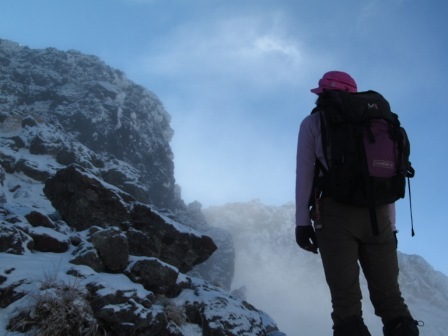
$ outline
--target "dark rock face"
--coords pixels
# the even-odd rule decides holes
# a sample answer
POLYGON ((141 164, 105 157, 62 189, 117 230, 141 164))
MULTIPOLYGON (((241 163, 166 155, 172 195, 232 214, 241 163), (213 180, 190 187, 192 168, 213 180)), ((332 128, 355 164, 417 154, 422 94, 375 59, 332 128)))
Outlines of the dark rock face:
POLYGON ((114 226, 123 227, 129 226, 129 210, 126 206, 126 202, 131 202, 135 200, 132 197, 118 190, 114 191, 103 186, 100 180, 89 174, 82 167, 73 165, 59 171, 56 175, 47 180, 44 189, 45 194, 59 212, 62 218, 72 227, 76 230, 81 231, 89 228, 93 226, 97 226, 105 228, 114 226))
MULTIPOLYGON (((59 212, 68 225, 77 230, 81 231, 94 226, 105 228, 117 227, 124 233, 128 242, 119 245, 129 250, 131 255, 154 257, 176 267, 182 272, 188 272, 196 265, 206 260, 216 250, 216 246, 210 237, 199 234, 191 229, 162 217, 149 206, 136 202, 131 196, 116 189, 107 188, 101 181, 87 173, 84 169, 78 166, 73 165, 58 171, 52 178, 47 180, 44 189, 45 194, 59 212)), ((112 238, 104 238, 104 233, 98 233, 104 241, 112 238)), ((109 262, 102 258, 107 268, 109 262)), ((102 251, 97 249, 100 255, 102 251)))
MULTIPOLYGON (((146 199, 142 200, 160 207, 177 208, 182 202, 176 194, 174 175, 173 155, 169 145, 173 132, 169 125, 170 117, 157 97, 151 92, 127 79, 123 73, 106 65, 97 57, 84 55, 73 50, 65 52, 50 48, 42 50, 35 50, 4 40, 0 40, 0 59, 4 60, 0 69, 0 86, 6 98, 0 100, 1 121, 6 122, 11 118, 24 117, 20 125, 24 128, 36 127, 40 123, 51 123, 61 128, 91 150, 100 153, 107 153, 138 168, 141 174, 139 182, 147 187, 146 199)), ((61 143, 50 143, 37 136, 31 140, 30 152, 37 154, 49 154, 64 150, 58 157, 61 163, 74 158, 61 143)), ((23 169, 33 169, 24 165, 23 169)))

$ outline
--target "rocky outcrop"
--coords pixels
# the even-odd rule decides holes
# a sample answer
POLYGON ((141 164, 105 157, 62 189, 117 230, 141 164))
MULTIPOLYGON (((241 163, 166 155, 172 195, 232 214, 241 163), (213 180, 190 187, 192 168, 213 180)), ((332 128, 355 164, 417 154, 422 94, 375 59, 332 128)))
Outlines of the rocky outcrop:
POLYGON ((274 321, 243 299, 233 296, 227 291, 208 282, 183 274, 200 261, 207 259, 216 247, 210 238, 163 216, 154 209, 137 202, 129 196, 113 187, 108 186, 78 166, 70 166, 61 170, 46 182, 45 192, 60 212, 60 216, 34 210, 23 216, 7 213, 5 217, 9 222, 4 221, 0 227, 0 237, 11 235, 11 239, 2 241, 4 264, 12 264, 5 255, 17 253, 23 258, 33 258, 32 251, 57 252, 63 255, 71 254, 70 267, 64 276, 73 278, 64 283, 58 280, 62 275, 47 278, 42 281, 29 280, 27 263, 22 261, 10 268, 0 266, 0 309, 6 309, 15 305, 28 295, 32 295, 32 301, 36 306, 25 305, 12 315, 8 325, 9 331, 28 332, 34 327, 51 324, 44 318, 68 311, 78 314, 76 319, 71 315, 66 328, 99 328, 114 336, 136 335, 147 336, 158 334, 170 336, 183 336, 194 327, 206 336, 251 335, 257 336, 274 335, 279 331, 274 321), (78 204, 79 218, 68 210, 74 204, 78 204), (154 243, 157 248, 145 248, 154 243), (135 255, 136 250, 147 254, 135 255), (105 274, 109 274, 115 278, 105 278, 105 274))
MULTIPOLYGON (((169 117, 155 96, 126 79, 122 73, 108 67, 95 57, 83 55, 75 51, 63 52, 54 49, 34 50, 0 39, 0 59, 4 60, 0 69, 0 84, 4 89, 0 94, 0 182, 4 181, 6 175, 20 175, 42 184, 62 168, 75 164, 88 170, 90 175, 115 187, 139 202, 163 207, 163 213, 171 219, 193 228, 212 238, 219 249, 206 261, 196 266, 191 273, 230 290, 233 274, 234 249, 231 235, 224 230, 210 227, 204 219, 198 201, 186 206, 181 199, 180 188, 173 183, 172 159, 168 142, 172 131, 167 123, 169 117), (116 134, 120 127, 128 127, 133 119, 140 127, 134 128, 129 134, 130 138, 141 140, 138 147, 133 141, 120 141, 120 145, 127 143, 122 154, 116 153, 115 143, 118 138, 111 137, 109 145, 99 143, 105 133, 116 134), (119 92, 132 92, 133 100, 142 102, 137 106, 125 98, 123 107, 100 92, 119 92), (98 73, 85 73, 84 65, 98 69, 98 73), (96 81, 102 81, 91 93, 87 88, 96 81), (67 76, 68 85, 61 85, 61 77, 67 76), (120 109, 126 110, 122 115, 115 113, 120 109), (102 104, 115 107, 105 110, 102 104), (60 101, 54 98, 61 96, 67 97, 60 101), (60 73, 61 68, 70 73, 60 73), (134 106, 137 110, 132 112, 130 106, 134 106), (103 134, 93 141, 96 134, 103 134), (115 150, 110 153, 109 146, 115 150), (145 164, 148 159, 152 165, 145 164)), ((169 260, 172 250, 161 250, 157 240, 150 244, 141 243, 129 246, 133 255, 155 255, 164 254, 163 260, 169 260)), ((21 183, 13 179, 4 187, 13 199, 21 200, 28 192, 21 183)), ((126 232, 127 237, 135 241, 147 242, 154 239, 144 231, 130 227, 126 232)), ((86 258, 97 267, 102 267, 92 259, 94 253, 88 253, 76 256, 77 260, 86 258)), ((136 207, 134 216, 147 216, 148 209, 136 207)), ((31 213, 31 221, 46 221, 31 213)), ((5 194, 0 190, 0 204, 5 201, 5 194)), ((95 218, 91 217, 88 221, 90 226, 95 218)), ((56 223, 41 224, 47 227, 56 223)), ((84 224, 78 222, 80 231, 84 224)))
POLYGON ((234 255, 231 238, 227 231, 210 227, 196 203, 186 206, 174 181, 174 167, 169 142, 173 132, 169 125, 169 116, 155 95, 125 78, 124 74, 107 66, 96 57, 83 55, 75 51, 62 52, 54 49, 34 50, 0 39, 0 217, 0 314, 10 320, 0 324, 0 333, 18 332, 26 333, 34 329, 53 328, 45 334, 97 334, 98 330, 112 336, 131 335, 139 336, 156 335, 176 336, 198 334, 207 336, 250 335, 270 335, 278 329, 271 318, 242 299, 230 294, 234 255))
MULTIPOLYGON (((45 194, 69 226, 79 231, 85 230, 93 226, 105 229, 110 228, 116 228, 121 231, 113 237, 110 230, 104 230, 92 236, 92 245, 99 245, 102 240, 109 243, 102 243, 103 249, 121 246, 133 255, 157 258, 177 268, 182 272, 188 272, 196 265, 202 263, 216 250, 216 246, 211 238, 201 234, 192 229, 168 219, 159 214, 151 207, 135 201, 131 196, 115 188, 107 188, 102 182, 79 166, 72 165, 59 171, 46 182, 44 190, 45 194)), ((106 266, 112 262, 105 261, 106 266)), ((100 255, 101 257, 101 249, 97 249, 100 255)))
MULTIPOLYGON (((173 154, 169 145, 173 132, 170 126, 170 117, 160 100, 151 92, 127 79, 124 73, 108 66, 97 57, 86 55, 73 50, 65 52, 50 48, 39 50, 34 50, 6 40, 0 40, 0 110, 2 122, 12 122, 19 117, 24 118, 20 127, 35 127, 42 123, 51 123, 94 152, 108 155, 138 168, 139 172, 138 182, 145 187, 147 193, 140 193, 141 201, 172 209, 179 207, 182 203, 176 189, 174 174, 173 154)), ((37 135, 30 140, 32 154, 49 154, 56 155, 62 164, 79 163, 78 148, 56 141, 49 141, 37 135)), ((111 172, 104 176, 109 183, 124 186, 122 176, 111 172)), ((46 178, 45 171, 39 171, 23 163, 19 169, 32 173, 42 180, 46 178)), ((101 159, 96 163, 101 165, 101 159)))
POLYGON ((71 327, 99 328, 114 336, 136 335, 145 336, 160 334, 170 336, 180 336, 188 334, 194 328, 206 336, 250 335, 259 336, 281 334, 273 320, 246 301, 211 283, 185 274, 210 256, 216 248, 211 238, 162 215, 153 207, 137 202, 129 195, 101 181, 80 166, 72 165, 57 172, 45 185, 44 191, 58 213, 49 214, 34 209, 22 217, 5 210, 0 232, 0 237, 13 236, 2 241, 4 264, 11 265, 7 255, 18 254, 23 258, 33 258, 33 251, 58 253, 68 260, 71 265, 64 275, 53 276, 37 282, 29 279, 27 263, 23 261, 7 268, 0 265, 0 309, 7 309, 18 304, 26 296, 30 295, 37 306, 24 306, 12 314, 8 325, 9 331, 28 332, 33 328, 51 323, 44 319, 60 309, 78 313, 77 319, 72 318, 68 323, 78 323, 71 327), (71 277, 76 280, 58 281, 60 277, 71 277))

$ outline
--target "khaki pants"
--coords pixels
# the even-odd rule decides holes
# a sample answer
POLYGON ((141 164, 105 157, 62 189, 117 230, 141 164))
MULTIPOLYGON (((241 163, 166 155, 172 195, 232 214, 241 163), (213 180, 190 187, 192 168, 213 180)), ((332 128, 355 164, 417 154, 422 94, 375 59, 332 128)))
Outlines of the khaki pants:
POLYGON ((359 281, 360 264, 367 280, 371 301, 375 309, 375 313, 385 322, 400 316, 411 316, 401 294, 398 283, 398 266, 396 246, 388 213, 388 206, 381 206, 377 208, 377 215, 380 235, 374 236, 372 231, 369 212, 367 207, 358 207, 340 204, 328 197, 321 200, 321 221, 324 227, 316 231, 321 256, 323 263, 326 279, 331 293, 333 309, 332 316, 334 323, 354 315, 362 316, 361 300, 362 296, 359 281))

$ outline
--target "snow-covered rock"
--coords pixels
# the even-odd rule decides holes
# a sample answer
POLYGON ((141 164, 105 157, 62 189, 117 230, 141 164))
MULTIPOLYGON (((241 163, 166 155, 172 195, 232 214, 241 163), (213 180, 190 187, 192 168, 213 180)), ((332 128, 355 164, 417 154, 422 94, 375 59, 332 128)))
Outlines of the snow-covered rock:
POLYGON ((0 334, 17 335, 39 328, 51 328, 46 334, 83 335, 104 330, 109 335, 162 335, 175 336, 264 335, 278 331, 276 324, 269 316, 241 298, 232 296, 227 289, 233 276, 233 245, 228 231, 209 227, 198 206, 184 204, 174 178, 173 156, 169 143, 173 132, 169 124, 170 118, 155 94, 126 79, 123 73, 109 67, 96 57, 73 51, 64 52, 54 49, 34 50, 6 40, 0 40, 0 260, 0 334), (199 268, 206 259, 209 266, 199 268), (215 238, 221 250, 216 252, 215 238))
MULTIPOLYGON (((19 134, 17 139, 30 144, 32 154, 55 154, 59 162, 70 163, 75 160, 103 166, 101 155, 120 160, 136 168, 138 173, 134 178, 143 186, 147 187, 147 193, 139 195, 142 201, 152 203, 159 207, 175 208, 181 200, 177 194, 174 177, 173 154, 169 145, 173 132, 170 126, 170 117, 157 97, 151 92, 127 79, 123 73, 108 66, 95 56, 88 56, 72 50, 65 52, 51 48, 35 50, 4 40, 0 40, 0 116, 7 131, 21 127, 37 127, 35 131, 28 133, 29 137, 25 139, 23 134, 19 134), (39 128, 39 124, 50 124, 56 129, 63 130, 63 134, 49 130, 44 135, 45 129, 39 128), (73 139, 95 153, 86 153, 80 157, 77 153, 84 150, 73 143, 73 139), (85 160, 90 156, 98 156, 98 159, 85 160)), ((105 179, 112 184, 121 183, 124 188, 129 182, 128 177, 112 167, 104 169, 105 179)))

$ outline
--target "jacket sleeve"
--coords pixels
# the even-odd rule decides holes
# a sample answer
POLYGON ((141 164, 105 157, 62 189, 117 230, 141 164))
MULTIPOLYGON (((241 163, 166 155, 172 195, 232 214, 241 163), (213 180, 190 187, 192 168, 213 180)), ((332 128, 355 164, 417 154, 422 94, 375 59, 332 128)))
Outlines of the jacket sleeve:
POLYGON ((314 166, 316 158, 316 151, 321 150, 320 135, 320 121, 317 113, 306 117, 302 122, 299 130, 296 163, 296 186, 295 190, 296 208, 296 225, 301 226, 311 225, 311 222, 309 214, 309 208, 308 204, 312 189, 314 173, 314 166))

